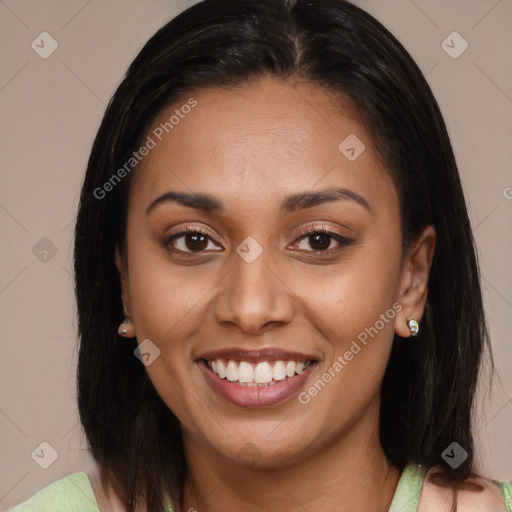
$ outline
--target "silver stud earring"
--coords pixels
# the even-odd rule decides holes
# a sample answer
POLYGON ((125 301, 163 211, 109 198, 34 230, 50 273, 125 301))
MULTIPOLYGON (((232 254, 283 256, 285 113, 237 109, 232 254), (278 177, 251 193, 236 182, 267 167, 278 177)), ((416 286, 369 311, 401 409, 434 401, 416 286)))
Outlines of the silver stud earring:
POLYGON ((418 322, 414 319, 410 319, 408 322, 408 324, 411 334, 411 336, 417 336, 417 335, 419 331, 419 326, 418 322))
POLYGON ((123 307, 124 314, 125 316, 124 320, 120 325, 118 329, 118 334, 123 337, 127 338, 131 338, 135 337, 135 328, 129 314, 123 297, 121 296, 123 307))
POLYGON ((128 338, 133 338, 135 335, 135 330, 134 325, 130 319, 129 318, 125 318, 123 322, 124 323, 121 323, 118 329, 118 334, 123 337, 128 338))

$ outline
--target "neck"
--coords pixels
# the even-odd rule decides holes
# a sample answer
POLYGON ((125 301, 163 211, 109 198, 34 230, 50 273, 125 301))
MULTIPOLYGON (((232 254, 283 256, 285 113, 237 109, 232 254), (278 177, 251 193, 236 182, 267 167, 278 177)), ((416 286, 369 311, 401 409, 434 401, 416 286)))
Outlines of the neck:
MULTIPOLYGON (((378 428, 366 428, 359 422, 348 432, 344 432, 298 463, 271 468, 247 467, 235 461, 216 455, 184 437, 184 443, 188 466, 188 475, 185 485, 182 511, 197 510, 201 512, 218 512, 228 510, 242 510, 250 512, 272 511, 284 509, 294 512, 309 510, 321 510, 325 512, 351 512, 355 510, 371 510, 375 512, 387 512, 394 495, 400 476, 399 470, 390 464, 380 446, 378 428)), ((360 420, 370 425, 378 425, 378 411, 376 423, 374 415, 360 420)))

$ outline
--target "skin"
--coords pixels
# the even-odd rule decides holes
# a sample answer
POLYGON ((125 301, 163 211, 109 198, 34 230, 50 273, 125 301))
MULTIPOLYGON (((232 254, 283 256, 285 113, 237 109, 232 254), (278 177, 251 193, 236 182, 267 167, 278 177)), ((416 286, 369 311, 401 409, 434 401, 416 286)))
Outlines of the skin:
MULTIPOLYGON (((389 175, 376 153, 363 123, 354 116, 349 100, 311 84, 285 82, 266 78, 242 88, 197 90, 193 95, 198 105, 138 164, 129 201, 126 255, 116 254, 124 301, 135 326, 137 341, 149 339, 160 349, 160 356, 146 369, 157 391, 183 425, 183 440, 189 471, 182 508, 186 511, 193 507, 202 512, 229 510, 353 511, 358 510, 387 511, 401 473, 389 464, 379 444, 380 387, 395 333, 409 338, 408 318, 422 319, 427 292, 428 275, 435 246, 435 230, 428 226, 402 258, 399 198, 389 175), (397 302, 403 309, 305 406, 294 396, 279 405, 261 408, 241 408, 228 403, 210 388, 195 361, 205 351, 238 346, 249 349, 275 347, 315 355, 318 364, 301 390, 306 390, 348 350, 358 334, 372 325, 397 302), (288 194, 322 190, 331 187, 346 188, 367 200, 370 210, 349 199, 329 202, 281 216, 279 204, 288 194), (225 213, 206 212, 167 202, 146 213, 149 204, 169 190, 211 194, 225 205, 225 213), (185 224, 206 230, 211 241, 204 244, 202 257, 186 246, 186 236, 165 245, 169 235, 182 230, 185 224), (323 227, 352 241, 344 246, 331 237, 324 246, 340 250, 324 257, 318 242, 300 234, 303 227, 323 227), (355 161, 349 161, 337 148, 349 134, 356 134, 367 148, 355 161), (249 235, 258 242, 264 252, 250 264, 237 255, 236 248, 249 235), (241 461, 238 452, 250 441, 261 456, 251 467, 241 461)), ((160 114, 153 127, 170 118, 175 105, 160 114)))

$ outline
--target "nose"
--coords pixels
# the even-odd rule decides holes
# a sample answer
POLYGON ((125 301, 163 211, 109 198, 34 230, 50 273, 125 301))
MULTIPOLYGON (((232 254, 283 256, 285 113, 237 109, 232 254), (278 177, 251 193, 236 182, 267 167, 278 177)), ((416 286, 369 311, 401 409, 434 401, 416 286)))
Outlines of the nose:
POLYGON ((255 334, 262 334, 277 325, 285 325, 292 321, 294 313, 293 293, 279 275, 279 271, 268 257, 269 250, 264 250, 256 260, 249 263, 237 254, 234 257, 233 268, 220 283, 223 283, 216 301, 215 308, 216 319, 220 324, 235 326, 246 333, 255 334))

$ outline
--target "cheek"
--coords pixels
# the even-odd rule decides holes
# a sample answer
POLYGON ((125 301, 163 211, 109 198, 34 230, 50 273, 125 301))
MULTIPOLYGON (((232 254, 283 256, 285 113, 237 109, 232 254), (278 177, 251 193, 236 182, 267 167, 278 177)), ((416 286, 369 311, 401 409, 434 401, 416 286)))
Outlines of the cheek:
POLYGON ((301 302, 309 308, 310 319, 335 348, 341 350, 361 333, 378 323, 377 327, 387 339, 392 334, 396 311, 392 307, 396 300, 400 273, 400 251, 391 247, 386 247, 379 243, 362 244, 354 248, 350 256, 340 265, 331 269, 328 273, 315 271, 299 273, 294 277, 290 273, 288 280, 291 289, 301 295, 301 302), (384 325, 381 316, 386 315, 384 325))
POLYGON ((196 414, 200 413, 201 409, 192 397, 197 393, 191 389, 191 383, 198 379, 197 368, 193 360, 190 341, 203 323, 206 315, 207 290, 214 288, 215 279, 209 281, 206 273, 194 270, 190 267, 183 269, 169 263, 152 248, 145 251, 141 245, 130 254, 130 295, 138 343, 149 338, 158 348, 161 354, 145 369, 159 395, 166 404, 178 417, 182 424, 192 424, 196 414))
POLYGON ((193 319, 204 303, 205 293, 214 286, 214 275, 202 265, 190 266, 173 264, 164 244, 152 236, 145 225, 142 216, 136 216, 133 212, 141 205, 134 204, 130 206, 131 212, 128 223, 128 253, 130 300, 138 340, 149 338, 155 342, 162 351, 180 350, 178 342, 189 335, 193 319), (167 343, 170 339, 174 343, 167 343))
POLYGON ((198 323, 198 314, 205 314, 202 310, 207 299, 207 291, 213 288, 215 281, 205 272, 199 270, 195 271, 190 267, 185 271, 178 267, 167 264, 158 259, 145 258, 145 266, 138 266, 136 256, 133 260, 133 272, 130 278, 130 289, 132 297, 133 314, 138 338, 149 338, 162 345, 162 349, 169 350, 176 349, 180 339, 183 339, 192 334, 193 326, 198 323), (173 340, 172 344, 167 342, 173 340))
POLYGON ((325 364, 319 367, 312 382, 316 384, 306 390, 303 401, 314 401, 316 412, 328 410, 333 418, 355 417, 361 413, 378 391, 389 357, 394 335, 394 325, 400 305, 396 302, 400 272, 400 245, 396 241, 388 244, 382 240, 359 245, 342 266, 320 280, 311 278, 306 302, 311 310, 310 321, 328 342, 329 356, 325 364), (344 406, 334 411, 332 407, 333 402, 344 406))
POLYGON ((315 317, 311 320, 328 342, 329 356, 323 365, 319 367, 310 381, 310 386, 303 391, 299 397, 301 403, 307 410, 312 411, 310 426, 313 433, 321 428, 326 429, 334 435, 340 427, 346 428, 362 416, 369 406, 375 402, 388 361, 394 335, 394 324, 399 304, 395 302, 396 295, 392 292, 396 285, 391 268, 383 269, 381 265, 372 271, 366 266, 367 273, 359 274, 353 266, 348 274, 339 274, 330 280, 330 291, 311 295, 309 304, 315 309, 315 317))

